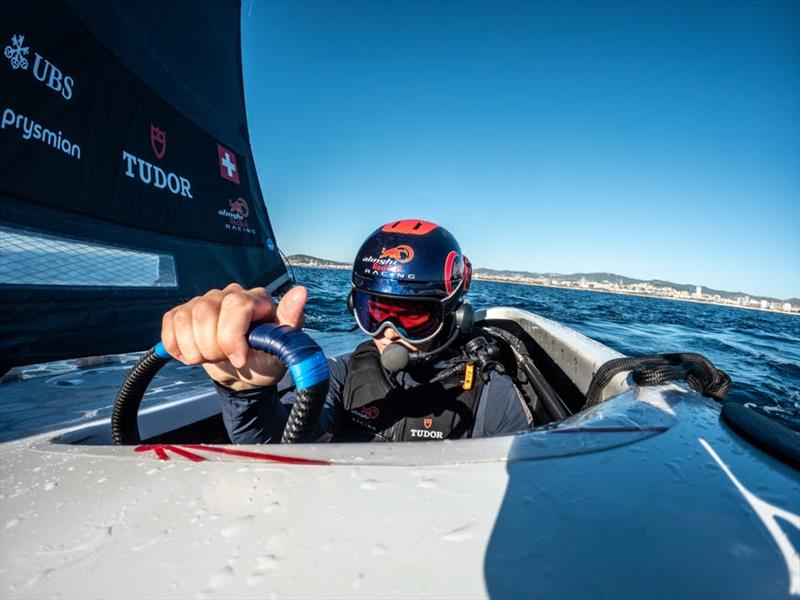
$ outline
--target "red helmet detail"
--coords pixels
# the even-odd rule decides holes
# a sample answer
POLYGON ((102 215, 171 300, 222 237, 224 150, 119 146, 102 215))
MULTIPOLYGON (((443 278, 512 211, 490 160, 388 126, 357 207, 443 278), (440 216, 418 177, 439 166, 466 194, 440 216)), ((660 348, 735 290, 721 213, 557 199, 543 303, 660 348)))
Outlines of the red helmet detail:
POLYGON ((407 219, 394 222, 384 225, 381 229, 382 232, 415 235, 425 235, 438 228, 437 224, 425 221, 413 219, 407 219))
POLYGON ((464 268, 463 285, 462 290, 465 294, 469 289, 470 284, 472 276, 472 267, 471 263, 468 258, 464 255, 464 268))
POLYGON ((453 269, 455 261, 459 258, 459 253, 455 251, 450 251, 445 260, 444 271, 444 278, 445 288, 448 295, 452 293, 454 289, 453 284, 453 269))

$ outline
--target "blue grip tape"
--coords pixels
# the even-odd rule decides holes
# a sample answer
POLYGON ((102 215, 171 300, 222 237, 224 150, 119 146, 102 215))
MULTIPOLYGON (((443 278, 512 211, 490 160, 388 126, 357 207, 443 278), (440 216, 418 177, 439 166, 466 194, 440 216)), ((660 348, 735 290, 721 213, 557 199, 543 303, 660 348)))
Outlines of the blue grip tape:
POLYGON ((164 343, 160 341, 155 345, 154 350, 158 357, 165 360, 170 360, 173 358, 166 350, 163 344, 164 343))
POLYGON ((317 343, 304 332, 285 325, 267 324, 262 324, 255 327, 248 335, 248 342, 250 346, 278 357, 289 369, 298 390, 309 387, 329 379, 329 369, 325 357, 317 343))
POLYGON ((329 379, 329 369, 327 360, 321 351, 295 365, 288 367, 297 389, 302 389, 309 388, 323 381, 329 379))

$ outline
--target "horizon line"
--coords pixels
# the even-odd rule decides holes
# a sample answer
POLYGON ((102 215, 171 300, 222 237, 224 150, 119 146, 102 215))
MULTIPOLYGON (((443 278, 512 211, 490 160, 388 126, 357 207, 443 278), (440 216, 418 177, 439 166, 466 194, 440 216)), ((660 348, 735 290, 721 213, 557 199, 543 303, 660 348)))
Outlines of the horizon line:
MULTIPOLYGON (((598 275, 602 274, 629 279, 644 283, 661 282, 680 286, 699 287, 718 292, 768 300, 778 300, 784 302, 800 302, 800 296, 794 296, 783 298, 739 291, 733 291, 715 288, 705 285, 693 283, 682 283, 664 279, 642 279, 608 271, 592 271, 569 273, 562 273, 553 271, 543 272, 538 272, 515 269, 499 269, 488 267, 473 267, 473 272, 483 269, 489 271, 525 274, 532 276, 566 276, 589 275, 598 275)), ((298 253, 286 256, 287 261, 293 257, 305 256, 316 260, 344 266, 352 269, 354 263, 318 257, 310 254, 298 253)))

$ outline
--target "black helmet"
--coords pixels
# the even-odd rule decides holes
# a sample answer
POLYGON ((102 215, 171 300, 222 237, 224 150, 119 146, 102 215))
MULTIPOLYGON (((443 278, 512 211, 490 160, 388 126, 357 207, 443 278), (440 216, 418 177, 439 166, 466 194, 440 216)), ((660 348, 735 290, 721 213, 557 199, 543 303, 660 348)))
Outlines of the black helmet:
POLYGON ((430 222, 419 220, 402 220, 389 223, 375 230, 363 243, 354 261, 350 305, 361 328, 370 335, 376 335, 386 327, 391 326, 410 342, 419 343, 433 339, 443 328, 446 318, 462 304, 471 279, 471 266, 452 234, 442 227, 430 222))

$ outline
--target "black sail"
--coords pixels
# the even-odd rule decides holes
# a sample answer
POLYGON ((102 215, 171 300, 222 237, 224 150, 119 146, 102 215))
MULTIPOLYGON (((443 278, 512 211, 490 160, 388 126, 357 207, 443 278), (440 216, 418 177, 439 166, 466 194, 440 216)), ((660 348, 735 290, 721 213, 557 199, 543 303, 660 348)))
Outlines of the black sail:
POLYGON ((208 289, 236 281, 247 287, 262 285, 275 292, 288 281, 259 186, 249 140, 242 77, 239 2, 221 0, 156 2, 38 0, 4 3, 0 32, 0 267, 0 368, 49 360, 141 350, 158 340, 162 313, 170 307, 208 289))

